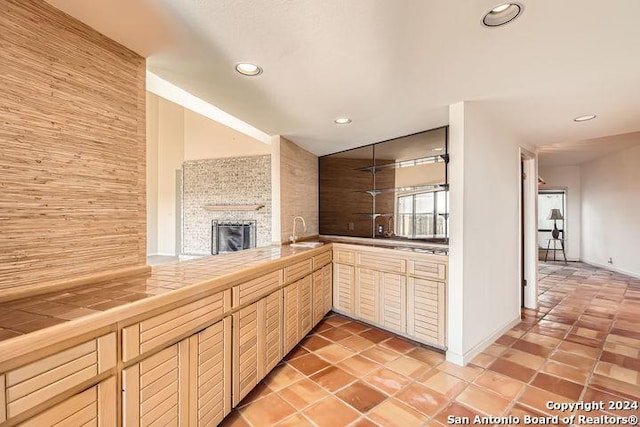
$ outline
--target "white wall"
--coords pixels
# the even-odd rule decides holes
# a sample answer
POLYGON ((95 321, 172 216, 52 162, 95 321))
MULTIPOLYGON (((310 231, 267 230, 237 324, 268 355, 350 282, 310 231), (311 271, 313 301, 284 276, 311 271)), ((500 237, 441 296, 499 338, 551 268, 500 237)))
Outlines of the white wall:
POLYGON ((146 157, 147 207, 147 254, 156 254, 158 251, 157 241, 158 217, 158 148, 158 128, 157 124, 158 118, 158 97, 147 92, 146 101, 146 126, 147 144, 146 157))
POLYGON ((176 170, 181 168, 184 155, 184 120, 183 107, 160 98, 158 106, 158 164, 157 169, 158 173, 157 224, 157 253, 163 255, 175 255, 179 252, 176 246, 176 229, 177 217, 180 213, 176 211, 176 170))
POLYGON ((620 272, 640 277, 640 257, 637 252, 640 239, 640 146, 636 146, 609 155, 581 165, 582 208, 582 260, 588 263, 614 269, 620 272), (610 257, 614 260, 612 264, 607 263, 610 257))
MULTIPOLYGON (((541 165, 539 168, 539 176, 545 180, 546 184, 539 186, 539 189, 566 189, 566 206, 565 239, 565 249, 567 254, 567 258, 571 261, 576 261, 580 260, 581 241, 581 235, 582 231, 581 220, 582 215, 580 166, 551 166, 545 167, 541 165)), ((540 215, 548 215, 548 212, 541 212, 540 215)))
POLYGON ((520 320, 519 226, 520 146, 532 151, 507 130, 490 112, 489 107, 482 103, 464 102, 450 106, 449 148, 451 160, 449 167, 450 193, 450 262, 448 314, 448 343, 447 360, 463 365, 489 345, 499 336, 520 320))

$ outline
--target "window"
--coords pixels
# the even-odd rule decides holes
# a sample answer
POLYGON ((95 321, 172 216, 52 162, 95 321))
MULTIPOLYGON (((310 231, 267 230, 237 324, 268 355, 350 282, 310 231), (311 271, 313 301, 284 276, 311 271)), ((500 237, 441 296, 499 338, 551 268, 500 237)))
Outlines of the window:
POLYGON ((446 190, 437 192, 429 192, 401 195, 397 197, 397 214, 396 235, 400 237, 415 238, 429 238, 438 237, 443 238, 448 236, 448 199, 446 190))

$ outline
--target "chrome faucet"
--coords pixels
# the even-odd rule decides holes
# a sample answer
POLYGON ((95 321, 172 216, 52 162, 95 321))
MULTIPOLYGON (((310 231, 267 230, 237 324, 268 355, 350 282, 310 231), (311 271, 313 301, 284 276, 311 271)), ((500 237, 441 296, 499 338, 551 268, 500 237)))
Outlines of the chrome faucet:
POLYGON ((392 237, 395 235, 394 230, 392 227, 393 219, 393 215, 390 215, 388 221, 388 228, 386 233, 385 234, 386 237, 392 237))
POLYGON ((302 223, 303 229, 303 233, 306 232, 306 224, 304 218, 300 216, 295 216, 293 220, 293 234, 294 235, 290 236, 290 241, 295 244, 298 237, 296 234, 296 229, 297 222, 298 218, 302 223))

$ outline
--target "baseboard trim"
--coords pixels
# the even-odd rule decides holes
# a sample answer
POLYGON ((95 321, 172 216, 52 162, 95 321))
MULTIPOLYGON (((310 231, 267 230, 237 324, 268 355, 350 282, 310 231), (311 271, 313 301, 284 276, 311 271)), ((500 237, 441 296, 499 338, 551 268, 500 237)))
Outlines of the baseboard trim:
POLYGON ((601 264, 593 261, 585 260, 581 260, 581 263, 582 262, 589 265, 607 270, 618 273, 630 276, 636 278, 640 278, 640 273, 637 273, 618 268, 615 267, 608 264, 601 264))
POLYGON ((515 326, 521 321, 520 314, 518 317, 509 321, 495 332, 477 344, 462 355, 448 351, 446 353, 446 360, 452 363, 462 366, 466 366, 473 358, 495 342, 498 338, 515 326))

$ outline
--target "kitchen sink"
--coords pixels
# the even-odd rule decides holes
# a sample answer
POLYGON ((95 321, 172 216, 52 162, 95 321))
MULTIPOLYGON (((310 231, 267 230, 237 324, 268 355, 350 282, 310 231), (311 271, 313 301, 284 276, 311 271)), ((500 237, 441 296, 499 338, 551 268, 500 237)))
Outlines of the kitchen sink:
POLYGON ((321 246, 325 244, 322 242, 315 241, 311 241, 309 242, 302 242, 292 243, 291 242, 290 247, 295 248, 316 248, 321 246))

